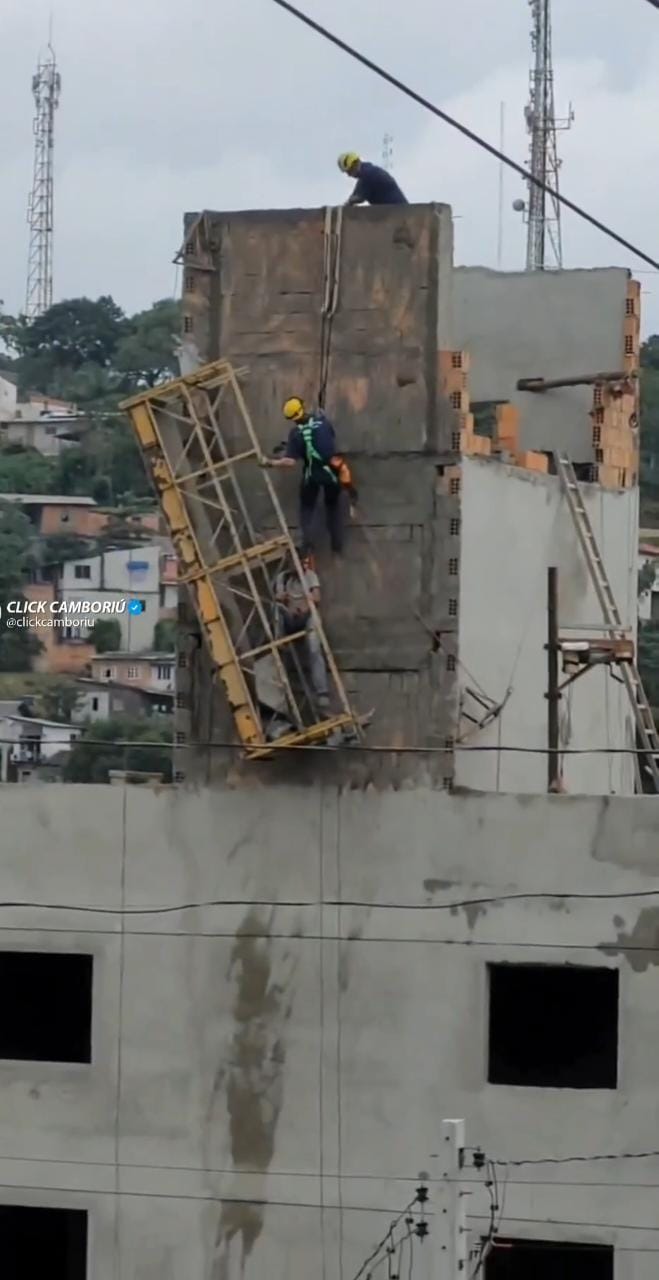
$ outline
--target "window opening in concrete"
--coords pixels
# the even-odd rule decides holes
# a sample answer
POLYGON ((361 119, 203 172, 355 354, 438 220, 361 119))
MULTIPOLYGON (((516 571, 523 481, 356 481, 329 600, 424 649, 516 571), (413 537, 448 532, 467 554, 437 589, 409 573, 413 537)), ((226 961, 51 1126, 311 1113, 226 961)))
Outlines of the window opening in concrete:
POLYGON ((449 574, 453 576, 458 574, 458 558, 449 558, 449 574))
POLYGON ((450 494, 455 495, 459 494, 460 490, 460 478, 456 477, 450 480, 450 494))
POLYGON ((2 1244, 2 1275, 20 1280, 24 1277, 46 1277, 50 1280, 87 1280, 87 1212, 79 1210, 11 1205, 0 1205, 0 1240, 2 1244))
POLYGON ((591 967, 501 964, 489 966, 489 1082, 493 1084, 581 1089, 615 1089, 617 1084, 619 983, 617 970, 591 967))
POLYGON ((0 1024, 0 1059, 76 1063, 89 1063, 91 1059, 91 1040, 93 957, 88 955, 18 951, 1 951, 0 956, 0 990, 2 997, 0 1024))
POLYGON ((614 1280, 614 1250, 611 1246, 516 1239, 499 1239, 486 1260, 484 1280, 544 1280, 614 1280))
POLYGON ((454 536, 459 535, 460 531, 460 517, 453 517, 450 521, 450 534, 454 536))
POLYGON ((448 612, 449 616, 457 616, 457 599, 450 598, 448 602, 448 612))

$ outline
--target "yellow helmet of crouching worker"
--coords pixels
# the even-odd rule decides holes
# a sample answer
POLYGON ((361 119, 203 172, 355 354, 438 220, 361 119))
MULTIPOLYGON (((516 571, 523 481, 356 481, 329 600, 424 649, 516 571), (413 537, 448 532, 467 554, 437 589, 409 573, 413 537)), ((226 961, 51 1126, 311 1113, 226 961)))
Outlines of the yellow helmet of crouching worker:
POLYGON ((354 169, 361 163, 360 158, 357 153, 351 152, 341 153, 338 159, 338 166, 341 171, 347 174, 351 174, 354 169))
POLYGON ((306 411, 304 403, 302 399, 298 397, 292 397, 287 399, 283 406, 283 414, 286 419, 297 423, 303 420, 306 416, 306 411))

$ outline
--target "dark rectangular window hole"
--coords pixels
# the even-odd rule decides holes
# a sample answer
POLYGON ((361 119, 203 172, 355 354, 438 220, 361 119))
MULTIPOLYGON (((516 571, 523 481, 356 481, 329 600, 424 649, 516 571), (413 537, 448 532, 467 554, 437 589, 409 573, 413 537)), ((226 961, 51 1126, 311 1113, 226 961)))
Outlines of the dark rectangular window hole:
POLYGON ((0 1240, 2 1244, 2 1275, 8 1280, 26 1280, 30 1277, 43 1277, 49 1280, 87 1280, 87 1212, 79 1210, 12 1205, 0 1205, 0 1240))
POLYGON ((488 1255, 483 1280, 563 1280, 614 1280, 614 1250, 611 1246, 535 1240, 497 1238, 495 1246, 488 1255))
POLYGON ((0 989, 2 996, 0 1023, 0 1059, 53 1062, 91 1063, 93 956, 80 954, 42 953, 23 951, 1 951, 0 956, 0 989))
POLYGON ((579 966, 525 965, 501 964, 489 966, 489 1062, 488 1079, 491 1084, 578 1089, 615 1089, 617 1085, 619 976, 616 969, 579 966))

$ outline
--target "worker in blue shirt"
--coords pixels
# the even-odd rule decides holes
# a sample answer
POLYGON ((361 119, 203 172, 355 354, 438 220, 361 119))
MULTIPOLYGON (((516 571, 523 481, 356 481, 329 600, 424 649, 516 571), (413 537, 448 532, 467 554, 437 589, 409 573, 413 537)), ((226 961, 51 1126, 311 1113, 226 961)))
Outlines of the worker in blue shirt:
POLYGON ((337 456, 335 431, 331 423, 320 410, 308 412, 300 397, 291 397, 283 404, 284 417, 294 424, 290 431, 283 456, 262 459, 262 466, 277 468, 293 468, 299 462, 304 463, 300 495, 300 521, 305 549, 309 551, 313 546, 312 533, 314 516, 319 494, 323 491, 327 526, 333 552, 340 554, 343 547, 343 535, 341 505, 342 485, 340 475, 342 459, 337 456))
POLYGON ((348 176, 356 180, 356 185, 346 204, 349 206, 367 203, 371 205, 399 205, 409 203, 390 173, 382 167, 361 160, 357 153, 349 152, 340 154, 338 161, 339 169, 348 176))

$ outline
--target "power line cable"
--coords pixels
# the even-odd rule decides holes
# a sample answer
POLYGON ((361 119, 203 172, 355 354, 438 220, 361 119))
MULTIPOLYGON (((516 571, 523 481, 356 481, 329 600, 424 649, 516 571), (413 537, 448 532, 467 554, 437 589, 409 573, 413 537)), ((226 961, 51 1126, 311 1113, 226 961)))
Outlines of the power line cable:
MULTIPOLYGON (((369 1267, 388 1246, 394 1232, 398 1226, 418 1202, 418 1190, 414 1197, 409 1203, 398 1215, 390 1225, 385 1235, 378 1243, 369 1255, 364 1261, 352 1280, 361 1280, 361 1277, 368 1273, 369 1267)), ((384 1254, 382 1260, 388 1255, 384 1254)))
MULTIPOLYGON (((509 1221, 518 1223, 553 1226, 553 1225, 606 1230, 659 1232, 659 1224, 624 1224, 613 1222, 599 1222, 557 1219, 552 1217, 547 1217, 542 1219, 523 1217, 518 1217, 514 1215, 509 1215, 509 1221)), ((485 1215, 467 1215, 470 1220, 487 1220, 485 1215)))
MULTIPOLYGON (((324 905, 334 907, 351 907, 379 911, 406 910, 416 912, 448 912, 485 905, 495 905, 503 902, 545 900, 550 902, 579 900, 593 901, 641 900, 659 897, 659 888, 653 890, 608 892, 574 892, 570 893, 546 891, 492 895, 438 903, 375 902, 366 900, 326 898, 324 905)), ((162 915, 218 907, 260 907, 293 908, 316 907, 317 903, 301 899, 248 899, 229 898, 191 901, 168 905, 136 907, 116 907, 54 903, 25 900, 0 900, 0 909, 37 909, 61 911, 66 910, 90 914, 109 914, 118 916, 141 915, 162 915)), ((604 946, 617 950, 617 942, 592 944, 591 950, 604 946)), ((639 950, 651 952, 657 948, 638 946, 639 950)), ((514 945, 506 941, 507 946, 514 945)))
MULTIPOLYGON (((449 755, 455 752, 476 753, 510 753, 528 755, 540 755, 581 756, 617 755, 648 756, 647 749, 627 747, 556 748, 507 745, 465 745, 458 743, 445 747, 415 745, 367 744, 356 743, 339 747, 330 747, 325 744, 296 743, 284 744, 275 741, 264 743, 268 750, 287 752, 330 752, 335 755, 339 752, 396 755, 449 755)), ((244 755, 249 749, 244 743, 235 741, 195 739, 182 742, 155 740, 96 739, 84 737, 73 739, 69 736, 60 738, 48 738, 48 745, 64 745, 73 749, 78 746, 97 746, 105 749, 120 748, 125 750, 156 749, 163 751, 208 750, 220 750, 238 752, 244 755)), ((0 737, 0 744, 20 745, 16 738, 0 737)), ((39 717, 34 717, 35 723, 39 722, 39 717)))
POLYGON ((479 135, 427 99, 373 60, 362 53, 286 0, 273 0, 274 4, 287 12, 328 41, 438 118, 442 120, 496 159, 516 172, 526 182, 535 185, 591 225, 654 268, 659 268, 659 262, 641 250, 573 201, 544 182, 479 135))
POLYGON ((633 1152, 609 1153, 588 1155, 582 1154, 565 1157, 551 1157, 529 1158, 514 1160, 494 1160, 495 1164, 500 1167, 517 1168, 544 1164, 555 1165, 562 1165, 578 1163, 604 1162, 624 1160, 633 1160, 655 1158, 659 1158, 659 1149, 651 1149, 633 1152))
MULTIPOLYGON (((318 934, 313 932, 303 933, 297 929, 294 933, 273 931, 241 930, 241 938, 254 941, 317 942, 334 942, 356 946, 372 944, 457 947, 516 950, 526 949, 597 952, 614 955, 641 952, 659 955, 659 947, 635 945, 630 946, 616 940, 585 943, 528 942, 523 940, 454 939, 398 935, 373 935, 358 937, 333 933, 318 934)), ((130 938, 172 938, 195 939, 210 938, 235 942, 235 931, 217 929, 207 930, 187 930, 177 929, 168 931, 153 929, 130 929, 130 938)), ((23 933, 72 934, 71 926, 41 926, 31 923, 28 927, 11 924, 0 925, 0 933, 23 933)), ((92 937, 117 937, 116 928, 86 928, 76 925, 75 933, 92 937)), ((79 909, 66 904, 52 905, 47 909, 62 911, 79 909)), ((267 904, 271 909, 282 904, 271 902, 267 904)), ((115 915, 111 908, 98 908, 115 915)), ((315 909, 318 903, 307 905, 315 909)))

